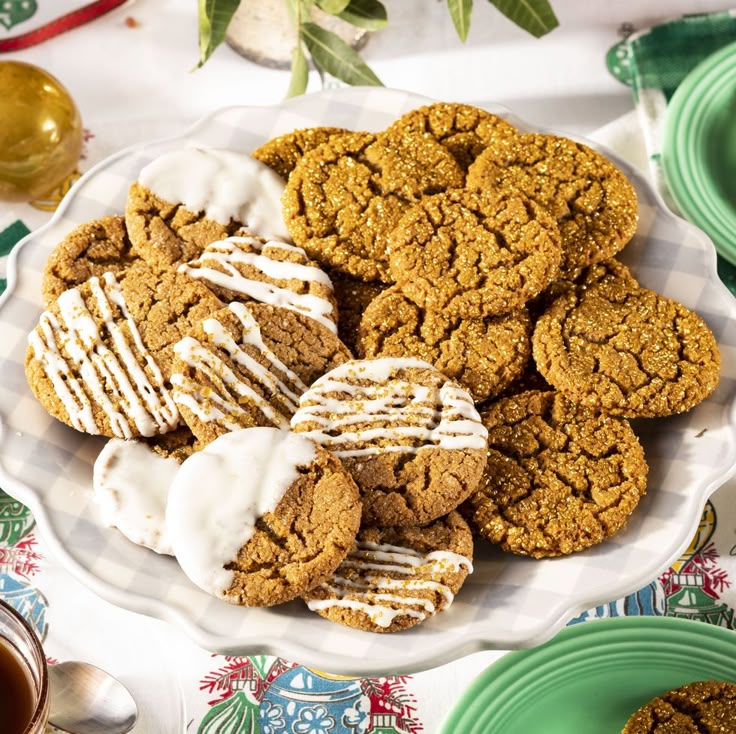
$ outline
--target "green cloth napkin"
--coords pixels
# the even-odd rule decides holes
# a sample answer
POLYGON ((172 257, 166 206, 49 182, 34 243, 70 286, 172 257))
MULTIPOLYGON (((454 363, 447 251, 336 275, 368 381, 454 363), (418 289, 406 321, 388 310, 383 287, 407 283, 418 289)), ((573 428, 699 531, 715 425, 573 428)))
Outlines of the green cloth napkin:
MULTIPOLYGON (((678 211, 668 191, 661 164, 661 143, 668 103, 679 85, 698 64, 713 53, 736 40, 736 10, 723 12, 687 15, 646 29, 633 32, 610 49, 606 56, 606 63, 609 70, 617 79, 631 87, 643 134, 649 160, 652 180, 672 211, 678 211)), ((732 293, 736 294, 736 267, 718 256, 718 274, 732 293)))
POLYGON ((7 283, 5 275, 7 257, 15 245, 31 231, 27 227, 21 220, 15 220, 0 231, 0 275, 0 295, 5 291, 7 283))

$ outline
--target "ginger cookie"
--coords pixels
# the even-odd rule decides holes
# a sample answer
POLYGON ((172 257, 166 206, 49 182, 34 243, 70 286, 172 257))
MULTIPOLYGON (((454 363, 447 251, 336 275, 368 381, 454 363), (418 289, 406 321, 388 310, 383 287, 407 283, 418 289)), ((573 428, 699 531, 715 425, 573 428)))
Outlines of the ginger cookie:
POLYGON ((609 160, 584 144, 557 136, 541 134, 525 134, 501 140, 500 144, 486 149, 475 161, 468 172, 467 185, 469 189, 507 191, 511 188, 524 193, 546 209, 557 221, 562 239, 563 254, 561 268, 562 277, 574 278, 586 266, 613 256, 627 244, 637 229, 638 207, 635 189, 622 172, 609 160))
POLYGON ((724 734, 736 731, 736 686, 733 682, 713 681, 703 681, 690 683, 656 697, 632 714, 621 734, 724 734))
POLYGON ((291 421, 291 428, 328 449, 342 461, 360 488, 363 502, 363 523, 370 526, 425 525, 454 509, 475 490, 485 465, 485 431, 470 395, 427 363, 416 359, 381 358, 347 362, 318 379, 300 398, 299 407, 291 421))
POLYGON ((414 357, 430 363, 442 373, 470 392, 475 402, 482 402, 499 393, 522 375, 531 356, 531 335, 532 325, 527 310, 522 308, 504 315, 479 319, 451 319, 443 313, 426 309, 413 302, 398 286, 393 286, 376 297, 366 309, 360 326, 359 355, 364 358, 387 357, 414 357))
POLYGON ((228 307, 208 316, 174 347, 176 358, 172 379, 174 399, 184 420, 201 443, 206 445, 224 433, 252 426, 272 426, 288 428, 290 418, 296 410, 300 396, 317 378, 351 358, 348 350, 333 333, 312 319, 299 313, 265 304, 232 302, 228 307))
POLYGON ((151 451, 165 458, 172 458, 179 463, 183 462, 190 455, 202 447, 187 425, 183 424, 173 430, 166 433, 146 438, 141 438, 140 441, 146 444, 151 451))
POLYGON ((324 266, 336 269, 361 280, 390 282, 387 254, 388 236, 405 210, 422 196, 464 185, 464 174, 450 153, 429 135, 404 137, 394 140, 368 133, 354 133, 334 137, 303 156, 289 178, 283 198, 284 217, 294 242, 324 266))
POLYGON ((221 302, 204 286, 174 272, 158 272, 140 262, 117 274, 107 272, 63 293, 49 309, 41 314, 37 328, 30 334, 26 360, 27 380, 36 397, 51 415, 80 431, 120 438, 148 437, 174 429, 179 424, 179 415, 169 389, 174 344, 198 321, 222 307, 221 302))
POLYGON ((387 285, 377 282, 371 283, 359 280, 332 269, 329 273, 333 286, 339 316, 338 325, 338 334, 341 340, 351 351, 354 355, 358 355, 359 326, 365 310, 372 301, 381 293, 386 290, 387 285))
POLYGON ((94 464, 93 477, 94 499, 99 508, 102 521, 106 526, 116 528, 131 541, 161 554, 174 555, 165 525, 165 516, 169 490, 180 465, 179 460, 156 453, 145 441, 110 439, 99 454, 94 464))
POLYGON ((304 250, 291 244, 249 236, 239 236, 212 243, 207 246, 200 257, 179 267, 178 271, 205 283, 222 301, 255 301, 285 308, 310 317, 336 334, 337 309, 330 278, 316 263, 308 258, 304 250))
POLYGON ((313 127, 297 129, 270 140, 252 152, 252 156, 269 167, 283 179, 288 180, 290 174, 304 155, 336 135, 351 133, 348 129, 332 127, 313 127))
POLYGON ((165 520, 174 552, 185 574, 200 588, 230 603, 249 606, 269 606, 295 599, 331 575, 352 547, 359 528, 361 509, 357 487, 338 459, 302 436, 275 428, 259 427, 240 430, 222 436, 182 463, 170 490, 165 520))
POLYGON ((365 631, 391 632, 412 627, 449 607, 468 574, 472 572, 473 540, 471 531, 459 513, 453 512, 424 527, 364 528, 359 532, 355 545, 333 575, 302 596, 309 608, 329 620, 365 631))
POLYGON ((497 144, 498 139, 516 136, 517 131, 515 127, 502 118, 478 107, 466 104, 440 102, 420 107, 404 114, 388 127, 385 132, 389 135, 399 135, 423 133, 429 134, 450 151, 465 172, 485 148, 497 144))
POLYGON ((96 220, 84 223, 73 230, 49 255, 43 273, 42 289, 45 305, 49 306, 67 289, 79 285, 94 276, 99 276, 108 271, 117 273, 127 268, 140 259, 132 245, 127 233, 123 216, 107 216, 96 220))
POLYGON ((403 215, 389 239, 391 276, 405 293, 418 304, 444 312, 452 318, 482 318, 516 310, 541 292, 557 277, 562 250, 559 232, 555 221, 543 208, 522 194, 511 191, 470 192, 463 190, 454 190, 424 198, 403 215))
POLYGON ((643 450, 628 421, 596 412, 571 402, 561 393, 531 391, 500 400, 480 413, 488 432, 488 461, 478 490, 463 506, 463 512, 480 535, 510 552, 537 558, 567 555, 600 543, 622 528, 646 491, 647 467, 643 450))
POLYGON ((579 403, 613 414, 631 418, 665 416, 687 411, 710 395, 719 382, 720 354, 714 334, 698 315, 677 302, 639 286, 624 266, 612 262, 592 267, 578 286, 561 295, 537 321, 533 334, 533 355, 538 369, 549 383, 579 403))
POLYGON ((199 256, 208 244, 247 230, 250 234, 289 241, 289 235, 281 213, 282 179, 265 165, 248 156, 231 151, 211 148, 187 148, 169 152, 157 158, 142 169, 136 182, 131 186, 126 203, 125 220, 130 237, 138 253, 153 266, 165 268, 185 263, 199 256))

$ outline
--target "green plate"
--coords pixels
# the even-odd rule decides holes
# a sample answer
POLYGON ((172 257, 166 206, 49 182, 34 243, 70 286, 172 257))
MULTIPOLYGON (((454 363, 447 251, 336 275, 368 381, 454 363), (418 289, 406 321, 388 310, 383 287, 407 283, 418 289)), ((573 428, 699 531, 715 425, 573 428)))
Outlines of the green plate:
POLYGON ((544 645, 528 650, 508 654, 485 670, 462 696, 443 723, 439 734, 619 734, 631 713, 658 694, 696 680, 722 680, 736 682, 736 632, 708 624, 670 617, 623 617, 583 623, 565 629, 544 645))
POLYGON ((736 264, 736 42, 706 58, 684 79, 673 96, 667 110, 662 145, 662 162, 666 181, 674 200, 686 218, 698 226, 710 236, 720 254, 732 264, 736 264))

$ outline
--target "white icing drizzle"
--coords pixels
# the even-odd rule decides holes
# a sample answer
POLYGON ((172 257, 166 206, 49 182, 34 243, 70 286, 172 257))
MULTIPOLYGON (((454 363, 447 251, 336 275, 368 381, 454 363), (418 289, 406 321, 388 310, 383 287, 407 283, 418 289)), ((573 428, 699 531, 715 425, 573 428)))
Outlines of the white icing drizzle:
POLYGON ((434 602, 426 597, 386 593, 386 591, 419 591, 437 593, 445 600, 444 608, 449 607, 455 597, 450 587, 435 579, 445 570, 456 572, 463 568, 472 573, 472 562, 464 556, 450 551, 433 551, 425 555, 413 549, 393 545, 358 542, 331 578, 318 586, 330 594, 330 598, 310 600, 306 603, 311 610, 316 611, 337 607, 346 608, 364 612, 376 626, 388 628, 397 616, 407 616, 421 620, 437 612, 434 602), (343 570, 352 569, 350 577, 339 573, 343 570), (387 574, 398 574, 402 578, 395 578, 387 574), (380 602, 387 602, 399 607, 385 605, 380 602))
POLYGON ((160 554, 173 554, 165 526, 165 515, 169 488, 179 468, 179 464, 175 459, 164 457, 156 453, 144 442, 110 439, 102 450, 94 464, 93 477, 94 498, 99 507, 103 522, 110 527, 115 527, 132 542, 151 549, 160 554))
POLYGON ((264 276, 276 281, 301 281, 307 283, 315 282, 323 285, 332 293, 332 284, 328 276, 318 266, 306 264, 308 259, 303 249, 293 245, 273 240, 264 242, 252 237, 231 237, 224 240, 210 244, 205 250, 201 257, 179 267, 179 271, 193 278, 202 280, 261 302, 285 308, 309 316, 333 332, 337 333, 333 305, 328 299, 309 293, 298 293, 286 286, 280 286, 258 279, 244 277, 239 269, 239 265, 251 266, 264 276), (274 259, 269 253, 279 249, 298 254, 305 261, 301 263, 274 259), (217 264, 220 268, 208 266, 208 262, 217 264))
POLYGON ((283 220, 281 200, 284 190, 283 180, 266 165, 247 155, 233 151, 211 148, 193 147, 171 151, 155 159, 141 170, 138 180, 140 184, 167 202, 180 203, 193 212, 204 212, 208 218, 223 224, 239 222, 255 234, 290 241, 289 233, 283 220))
POLYGON ((436 447, 451 449, 485 449, 488 432, 481 422, 470 395, 452 382, 446 381, 437 388, 422 386, 394 376, 402 369, 415 368, 434 370, 428 363, 412 359, 383 358, 345 363, 318 379, 300 399, 300 405, 291 422, 292 428, 329 449, 340 458, 368 456, 386 452, 415 453, 423 448, 436 447), (378 424, 376 428, 368 427, 355 432, 348 429, 354 424, 378 424))
POLYGON ((232 583, 235 572, 224 567, 237 559, 240 550, 253 536, 257 519, 276 508, 284 494, 298 477, 298 467, 307 466, 315 460, 316 446, 297 434, 273 428, 247 428, 223 435, 183 462, 171 486, 166 515, 167 528, 176 557, 186 575, 201 588, 220 597, 224 596, 232 583))
POLYGON ((42 364, 75 428, 98 435, 99 429, 94 418, 92 404, 96 404, 106 414, 115 437, 130 438, 134 435, 133 424, 139 435, 150 436, 165 432, 178 425, 179 415, 171 395, 165 387, 160 369, 143 343, 136 325, 128 310, 121 288, 113 273, 105 272, 101 279, 95 276, 87 281, 96 310, 101 314, 102 324, 98 324, 78 289, 68 289, 57 300, 59 318, 47 311, 41 315, 38 328, 28 336, 35 358, 42 364), (104 335, 112 342, 112 349, 105 344, 104 335), (64 358, 60 348, 64 349, 69 357, 64 358), (144 366, 152 376, 150 380, 144 366), (113 307, 120 311, 118 317, 113 307))
MULTIPOLYGON (((190 409, 204 422, 217 421, 233 431, 243 426, 235 419, 246 414, 241 405, 243 398, 254 405, 274 425, 281 428, 289 428, 289 418, 273 407, 272 403, 247 384, 213 351, 192 337, 186 337, 174 346, 174 353, 189 366, 202 372, 212 382, 223 386, 223 395, 218 395, 213 390, 201 391, 198 385, 179 373, 172 376, 174 402, 190 409)), ((298 375, 280 360, 266 345, 257 322, 245 304, 234 302, 227 307, 239 320, 243 328, 239 344, 221 323, 212 317, 203 321, 203 329, 214 346, 226 352, 231 360, 245 369, 252 380, 260 384, 268 395, 278 395, 290 414, 296 410, 299 397, 307 388, 298 375), (255 347, 270 365, 271 369, 266 368, 245 350, 245 346, 255 347)))

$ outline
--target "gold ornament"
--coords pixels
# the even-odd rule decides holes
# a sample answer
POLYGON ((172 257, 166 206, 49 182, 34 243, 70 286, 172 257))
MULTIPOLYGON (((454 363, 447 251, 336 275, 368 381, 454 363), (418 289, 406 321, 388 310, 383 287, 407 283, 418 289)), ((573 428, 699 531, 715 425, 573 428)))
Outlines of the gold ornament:
POLYGON ((33 199, 47 195, 75 169, 81 150, 83 130, 79 112, 70 95, 58 80, 40 68, 23 62, 3 61, 0 66, 0 199, 15 201, 33 199))

